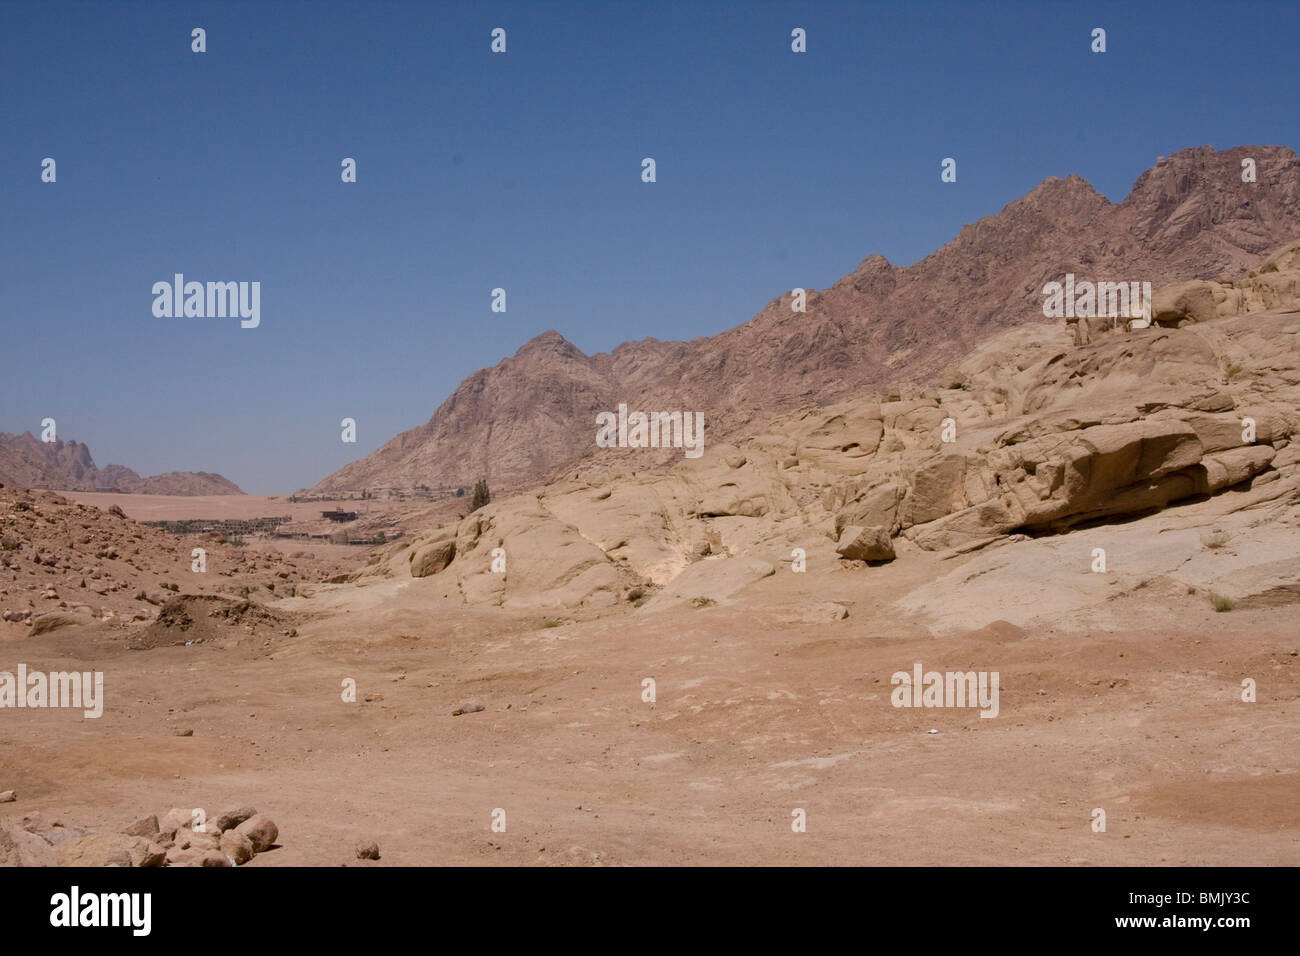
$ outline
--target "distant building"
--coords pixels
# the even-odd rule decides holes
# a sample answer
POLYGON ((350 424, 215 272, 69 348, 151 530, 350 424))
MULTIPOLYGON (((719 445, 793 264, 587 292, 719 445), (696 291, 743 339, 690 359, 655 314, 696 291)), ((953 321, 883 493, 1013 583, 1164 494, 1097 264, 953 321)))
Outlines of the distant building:
POLYGON ((355 520, 359 517, 357 512, 348 512, 340 509, 329 511, 325 511, 321 512, 322 517, 329 520, 341 523, 355 520))

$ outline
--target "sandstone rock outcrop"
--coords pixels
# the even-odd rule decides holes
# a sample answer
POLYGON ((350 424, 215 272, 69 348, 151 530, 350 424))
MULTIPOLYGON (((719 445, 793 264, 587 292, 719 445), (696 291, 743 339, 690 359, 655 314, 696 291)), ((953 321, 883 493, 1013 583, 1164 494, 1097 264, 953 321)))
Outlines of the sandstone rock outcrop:
POLYGON ((439 587, 452 600, 515 607, 601 607, 648 592, 643 608, 720 603, 760 580, 798 548, 872 563, 893 558, 901 540, 925 550, 968 549, 1009 534, 1057 534, 1079 525, 1141 515, 1236 488, 1273 484, 1279 497, 1299 495, 1300 360, 1300 251, 1298 243, 1265 260, 1287 268, 1269 272, 1269 290, 1291 290, 1271 309, 1247 309, 1262 298, 1241 297, 1243 312, 1173 327, 1117 328, 1076 346, 1069 327, 1022 327, 994 336, 955 368, 958 388, 910 388, 799 411, 776 420, 744 445, 710 444, 702 457, 659 472, 634 472, 589 461, 544 488, 493 503, 456 523, 397 545, 352 578, 416 574, 416 568, 436 568, 420 586, 439 587))

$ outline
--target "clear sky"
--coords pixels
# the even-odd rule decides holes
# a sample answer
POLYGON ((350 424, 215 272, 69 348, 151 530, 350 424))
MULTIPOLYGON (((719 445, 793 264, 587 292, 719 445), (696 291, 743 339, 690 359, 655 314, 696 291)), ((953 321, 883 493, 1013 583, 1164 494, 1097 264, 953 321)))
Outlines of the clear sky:
POLYGON ((143 474, 180 470, 219 471, 252 493, 283 493, 309 484, 428 418, 463 378, 553 327, 589 354, 638 338, 693 338, 737 326, 789 287, 825 288, 873 252, 909 265, 1050 176, 1078 173, 1116 202, 1157 156, 1197 145, 1300 144, 1300 3, 858 3, 378 3, 0 3, 0 431, 39 433, 41 418, 56 418, 60 437, 87 442, 98 464, 123 463, 143 474), (179 272, 196 281, 261 281, 261 327, 242 330, 237 319, 154 317, 152 285, 179 272), (341 418, 357 419, 358 443, 340 442, 341 418), (957 159, 958 183, 940 183, 942 158, 957 159), (1092 28, 1107 29, 1107 53, 1090 52, 1092 28), (357 159, 357 183, 340 182, 342 158, 357 159), (490 312, 492 288, 507 289, 507 313, 490 312), (492 28, 507 30, 507 53, 490 52, 492 28), (207 53, 191 52, 191 28, 206 29, 207 53), (807 30, 807 54, 790 51, 793 28, 807 30), (641 159, 656 159, 657 183, 641 182, 641 159), (57 183, 41 182, 43 158, 57 160, 57 183))

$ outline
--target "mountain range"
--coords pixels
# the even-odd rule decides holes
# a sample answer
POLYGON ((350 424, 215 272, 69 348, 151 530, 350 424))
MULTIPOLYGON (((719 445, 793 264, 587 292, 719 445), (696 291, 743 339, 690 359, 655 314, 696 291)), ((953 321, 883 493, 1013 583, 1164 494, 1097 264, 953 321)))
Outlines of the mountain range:
MULTIPOLYGON (((778 415, 809 404, 823 404, 865 392, 886 396, 899 384, 944 384, 960 359, 988 337, 1016 324, 1043 324, 1043 286, 1070 273, 1098 281, 1169 283, 1244 272, 1268 251, 1300 235, 1300 161, 1292 148, 1247 145, 1220 151, 1205 145, 1163 157, 1139 176, 1125 200, 1114 204, 1078 175, 1048 179, 1001 211, 964 227, 955 239, 914 265, 901 268, 874 254, 826 290, 807 290, 805 312, 793 311, 793 292, 782 293, 746 323, 712 337, 679 342, 644 338, 589 357, 556 331, 543 332, 494 367, 472 373, 436 410, 429 421, 321 480, 310 492, 319 494, 470 485, 484 477, 495 490, 533 486, 595 452, 595 415, 625 402, 630 409, 703 411, 708 441, 744 438, 778 415), (1243 182, 1243 160, 1254 160, 1256 182, 1243 182)), ((656 462, 665 463, 681 452, 660 452, 656 462)))
POLYGON ((239 487, 221 475, 204 472, 171 472, 144 478, 128 467, 111 463, 101 469, 96 466, 87 445, 73 441, 43 442, 28 432, 19 435, 0 433, 0 483, 29 488, 70 491, 89 491, 186 496, 244 494, 239 487))

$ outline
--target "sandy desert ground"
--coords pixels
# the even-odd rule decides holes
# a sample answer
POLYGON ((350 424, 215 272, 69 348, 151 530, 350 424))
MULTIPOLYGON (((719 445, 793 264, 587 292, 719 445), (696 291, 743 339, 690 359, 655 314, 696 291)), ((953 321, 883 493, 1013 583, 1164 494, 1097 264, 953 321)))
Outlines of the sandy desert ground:
POLYGON ((554 613, 455 607, 416 580, 322 586, 311 596, 272 603, 284 614, 302 614, 295 637, 228 634, 212 642, 131 652, 108 628, 66 628, 39 638, 5 641, 34 670, 104 670, 109 705, 99 721, 55 709, 8 722, 2 785, 19 792, 10 817, 35 810, 70 827, 120 830, 139 817, 174 807, 254 806, 277 821, 280 846, 248 864, 354 865, 357 839, 376 840, 383 864, 672 864, 1294 864, 1300 862, 1300 631, 1293 607, 1245 606, 1223 614, 1187 591, 1199 573, 1221 577, 1237 559, 1200 542, 1208 504, 1165 512, 1167 556, 1179 569, 1168 575, 1091 575, 1084 555, 1101 536, 1123 553, 1122 527, 1017 543, 945 560, 925 553, 884 567, 782 569, 715 606, 554 613), (1001 672, 1001 717, 986 721, 974 710, 893 708, 889 675, 916 662, 937 670, 991 669, 1001 672), (1081 567, 1073 594, 1044 595, 1042 568, 1063 561, 1081 567), (941 616, 898 613, 906 597, 946 589, 941 616), (1259 702, 1242 703, 1240 681, 1249 675, 1259 682, 1259 702), (340 682, 356 679, 358 703, 341 701, 340 682), (1107 811, 1106 833, 1090 829, 1094 807, 1107 811), (642 680, 656 680, 657 702, 642 701, 642 680), (807 832, 790 829, 796 807, 807 811, 807 832), (506 833, 489 829, 496 808, 506 810, 506 833), (485 710, 453 716, 471 698, 485 710), (988 620, 998 607, 1020 622, 988 620))

